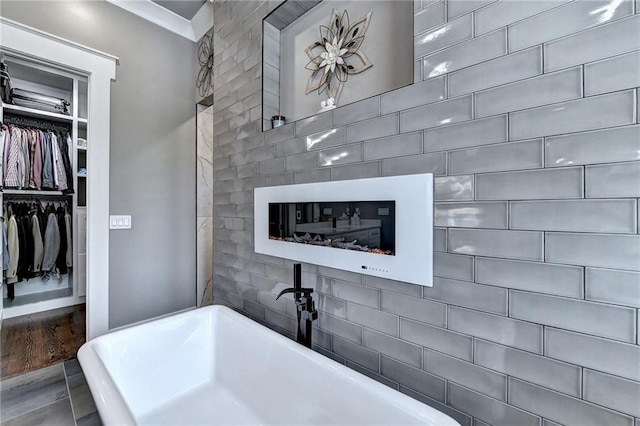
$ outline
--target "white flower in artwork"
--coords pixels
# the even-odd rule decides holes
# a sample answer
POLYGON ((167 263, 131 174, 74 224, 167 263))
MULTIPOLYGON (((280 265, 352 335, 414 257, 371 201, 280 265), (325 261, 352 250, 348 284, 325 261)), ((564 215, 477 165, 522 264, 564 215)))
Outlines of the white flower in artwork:
POLYGON ((346 9, 340 16, 334 8, 328 26, 320 26, 320 41, 315 42, 305 50, 310 59, 305 68, 309 69, 312 73, 306 91, 306 95, 316 90, 321 94, 326 90, 330 98, 333 98, 333 104, 337 103, 348 76, 359 73, 371 67, 371 63, 365 54, 359 50, 362 44, 372 16, 371 11, 351 25, 346 9))

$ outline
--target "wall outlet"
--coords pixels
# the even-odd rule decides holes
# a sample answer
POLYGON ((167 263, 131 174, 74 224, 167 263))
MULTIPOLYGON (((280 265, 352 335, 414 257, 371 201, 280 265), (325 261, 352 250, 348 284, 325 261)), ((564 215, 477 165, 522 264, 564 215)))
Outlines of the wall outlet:
POLYGON ((131 215, 110 215, 110 229, 131 229, 132 222, 131 215))

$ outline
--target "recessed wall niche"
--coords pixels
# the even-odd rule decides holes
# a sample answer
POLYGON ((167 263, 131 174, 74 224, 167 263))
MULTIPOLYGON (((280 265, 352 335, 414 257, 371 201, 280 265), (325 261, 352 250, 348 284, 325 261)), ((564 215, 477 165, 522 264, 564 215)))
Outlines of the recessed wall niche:
MULTIPOLYGON (((351 25, 371 12, 371 17, 359 50, 365 54, 372 66, 359 74, 349 75, 336 105, 342 106, 413 83, 413 1, 396 0, 374 1, 355 0, 338 2, 329 0, 286 0, 263 20, 263 130, 272 129, 271 116, 282 115, 291 122, 315 115, 321 110, 321 101, 328 99, 327 91, 319 95, 317 89, 305 95, 311 71, 304 67, 311 61, 305 50, 314 43, 321 40, 321 26, 328 26, 334 9, 341 16, 346 9, 351 25)), ((360 61, 355 58, 358 66, 360 61)))

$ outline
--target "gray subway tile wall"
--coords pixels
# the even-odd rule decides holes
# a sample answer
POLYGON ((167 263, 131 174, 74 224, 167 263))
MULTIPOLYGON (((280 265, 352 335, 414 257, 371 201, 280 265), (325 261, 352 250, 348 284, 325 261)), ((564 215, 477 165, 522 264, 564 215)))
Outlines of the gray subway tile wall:
MULTIPOLYGON (((304 284, 315 288, 320 317, 314 324, 314 349, 450 415, 465 425, 497 425, 616 424, 640 426, 637 398, 640 385, 640 247, 638 199, 640 195, 640 96, 640 6, 637 1, 422 0, 414 2, 414 34, 415 84, 256 135, 262 91, 275 96, 273 83, 261 84, 261 75, 272 81, 279 63, 271 56, 246 68, 248 58, 262 56, 262 20, 279 2, 262 2, 259 8, 238 7, 239 1, 215 2, 214 141, 214 303, 228 304, 291 338, 296 314, 292 300, 274 303, 274 290, 291 284, 291 262, 253 253, 253 187, 434 172, 434 284, 432 288, 305 264, 304 284)), ((264 116, 276 100, 265 96, 264 116)))

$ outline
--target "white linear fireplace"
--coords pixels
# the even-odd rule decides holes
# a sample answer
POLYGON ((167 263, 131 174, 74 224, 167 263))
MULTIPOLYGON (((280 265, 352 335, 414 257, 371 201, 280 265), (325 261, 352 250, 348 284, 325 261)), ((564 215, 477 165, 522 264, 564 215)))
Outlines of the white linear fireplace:
POLYGON ((431 174, 414 175, 258 188, 254 191, 254 232, 255 252, 360 273, 428 286, 432 286, 433 202, 433 178, 431 174))

